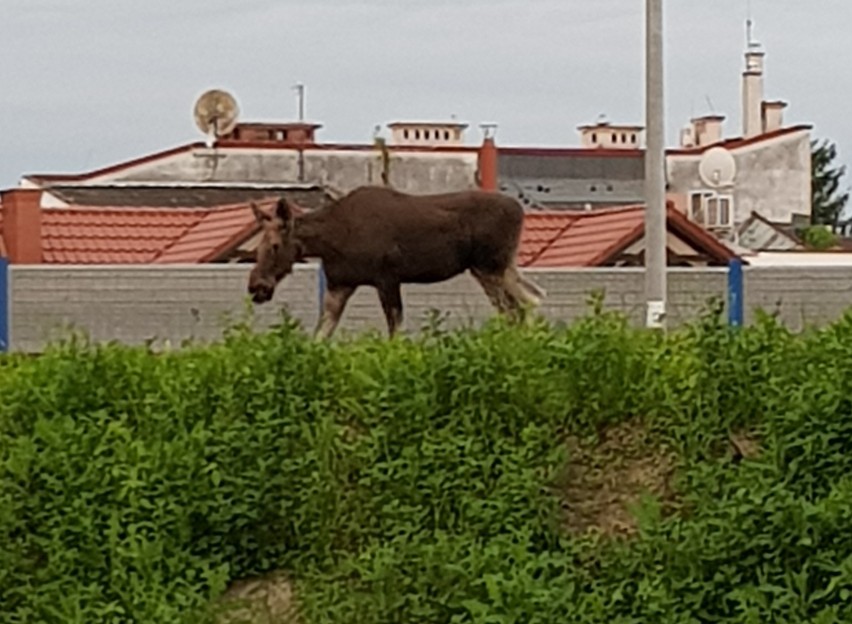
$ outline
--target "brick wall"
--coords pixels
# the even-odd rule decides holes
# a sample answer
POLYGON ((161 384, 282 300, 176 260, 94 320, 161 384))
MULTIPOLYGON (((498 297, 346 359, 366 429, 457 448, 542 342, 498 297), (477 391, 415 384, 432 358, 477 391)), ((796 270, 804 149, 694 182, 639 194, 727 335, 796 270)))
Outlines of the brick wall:
MULTIPOLYGON (((10 269, 10 341, 12 350, 35 352, 67 326, 86 331, 95 341, 112 340, 138 344, 152 339, 157 347, 167 340, 176 345, 185 339, 218 340, 228 318, 237 319, 246 311, 246 282, 248 265, 168 267, 39 267, 18 265, 10 269)), ((852 302, 852 273, 847 269, 747 268, 745 272, 746 323, 754 319, 753 308, 757 305, 771 312, 777 309, 783 321, 796 330, 806 322, 821 323, 837 319, 852 302)), ((605 307, 626 313, 637 323, 643 323, 643 269, 584 269, 580 270, 532 270, 525 273, 549 292, 540 311, 550 320, 568 322, 586 313, 591 291, 603 289, 605 307)), ((445 316, 450 328, 471 321, 480 322, 494 313, 475 281, 466 274, 438 285, 404 285, 405 330, 416 331, 432 308, 445 316)), ((669 274, 669 326, 676 326, 696 316, 711 297, 725 298, 726 269, 672 269, 669 274)), ((282 305, 311 332, 318 316, 318 280, 315 266, 301 266, 285 282, 272 303, 254 309, 255 324, 262 329, 275 321, 282 305)), ((368 329, 384 330, 384 319, 374 289, 363 288, 349 301, 339 332, 346 333, 368 329)))

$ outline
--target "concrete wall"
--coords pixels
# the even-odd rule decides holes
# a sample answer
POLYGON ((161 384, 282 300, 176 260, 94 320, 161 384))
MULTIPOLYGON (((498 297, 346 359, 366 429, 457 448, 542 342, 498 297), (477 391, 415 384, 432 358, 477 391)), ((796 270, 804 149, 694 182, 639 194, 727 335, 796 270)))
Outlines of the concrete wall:
MULTIPOLYGON (((159 346, 167 339, 174 345, 187 338, 206 340, 219 338, 229 316, 235 320, 245 312, 246 277, 249 269, 244 265, 195 265, 178 267, 32 267, 12 266, 9 278, 10 308, 9 312, 10 342, 12 350, 39 351, 45 342, 54 338, 71 326, 86 331, 95 342, 113 340, 138 344, 153 339, 159 346)), ((316 317, 317 301, 317 275, 313 269, 300 269, 291 276, 276 297, 278 303, 285 301, 292 315, 297 319, 313 321, 316 317)), ((277 307, 267 306, 256 309, 255 314, 258 326, 267 326, 277 320, 277 307)))
MULTIPOLYGON (((811 215, 811 174, 809 133, 803 132, 764 141, 732 151, 737 167, 737 175, 733 189, 735 225, 742 224, 754 210, 772 222, 790 223, 794 214, 811 215)), ((687 194, 691 191, 710 190, 702 182, 698 172, 700 156, 672 155, 666 157, 671 193, 687 194)))
POLYGON ((852 307, 852 270, 847 266, 829 266, 801 267, 750 267, 744 273, 744 286, 746 306, 745 323, 754 321, 754 309, 760 308, 767 312, 776 314, 785 325, 796 332, 808 325, 822 325, 836 320, 852 307))
MULTIPOLYGON (((111 181, 134 182, 189 182, 274 183, 299 182, 299 155, 295 149, 266 149, 224 148, 214 151, 203 148, 143 164, 98 178, 98 184, 111 181)), ((399 190, 415 193, 441 192, 467 189, 476 187, 477 153, 473 151, 396 152, 390 150, 390 183, 399 190)), ((354 150, 308 149, 303 154, 304 181, 326 185, 345 192, 365 184, 381 184, 382 165, 380 152, 376 150, 354 150)))
MULTIPOLYGON (((96 341, 114 340, 134 344, 151 340, 158 346, 168 339, 173 345, 189 338, 202 341, 219 339, 228 320, 237 320, 246 310, 246 278, 249 267, 244 265, 173 267, 47 267, 13 266, 10 271, 10 341, 12 350, 36 352, 71 326, 85 331, 96 341)), ((852 301, 852 274, 843 268, 756 268, 746 270, 746 321, 753 319, 753 306, 760 306, 770 311, 779 308, 784 321, 797 330, 805 322, 825 322, 837 318, 852 301)), ((525 273, 549 292, 540 312, 553 321, 569 322, 588 312, 587 300, 594 290, 604 290, 606 308, 624 311, 635 323, 643 323, 643 269, 584 269, 580 270, 532 270, 525 273)), ((494 312, 476 283, 466 275, 435 285, 408 285, 403 289, 406 331, 417 331, 433 308, 446 317, 447 327, 488 319, 494 312)), ((696 316, 711 297, 725 298, 726 269, 672 269, 669 278, 669 313, 673 327, 696 316)), ((318 278, 315 266, 304 266, 287 279, 272 303, 253 309, 256 326, 263 329, 276 321, 282 306, 308 330, 312 330, 318 315, 318 278)), ((384 321, 375 292, 367 287, 357 292, 347 307, 339 330, 343 334, 370 329, 384 331, 384 321)))

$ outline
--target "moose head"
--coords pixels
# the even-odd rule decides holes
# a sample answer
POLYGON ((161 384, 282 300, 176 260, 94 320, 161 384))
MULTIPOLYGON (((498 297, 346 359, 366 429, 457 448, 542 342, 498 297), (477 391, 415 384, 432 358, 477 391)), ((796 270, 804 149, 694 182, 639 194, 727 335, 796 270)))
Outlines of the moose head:
POLYGON ((291 273, 294 263, 300 260, 301 254, 300 247, 295 235, 295 219, 293 207, 286 198, 280 198, 271 215, 263 211, 252 201, 251 206, 255 218, 260 226, 260 237, 256 252, 256 263, 249 275, 248 290, 254 303, 261 304, 272 299, 276 287, 281 280, 291 273))

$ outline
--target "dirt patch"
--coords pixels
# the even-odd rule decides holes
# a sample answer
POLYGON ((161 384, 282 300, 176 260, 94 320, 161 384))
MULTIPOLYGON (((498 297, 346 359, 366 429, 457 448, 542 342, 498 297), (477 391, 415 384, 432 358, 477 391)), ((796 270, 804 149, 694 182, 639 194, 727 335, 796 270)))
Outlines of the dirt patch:
POLYGON ((732 432, 729 436, 730 451, 734 462, 738 463, 744 459, 749 460, 755 459, 759 457, 762 451, 760 439, 756 433, 745 430, 737 430, 732 432))
POLYGON ((640 422, 633 420, 605 429, 595 442, 589 443, 572 436, 567 442, 569 457, 556 485, 562 508, 564 527, 570 532, 577 534, 593 532, 612 537, 629 537, 637 532, 636 520, 631 510, 639 503, 643 494, 651 494, 662 503, 662 512, 666 514, 672 511, 676 502, 676 495, 671 484, 675 469, 675 454, 650 439, 640 422))
POLYGON ((217 624, 295 624, 299 622, 296 601, 291 580, 282 572, 274 572, 263 576, 235 581, 220 598, 217 605, 217 624))

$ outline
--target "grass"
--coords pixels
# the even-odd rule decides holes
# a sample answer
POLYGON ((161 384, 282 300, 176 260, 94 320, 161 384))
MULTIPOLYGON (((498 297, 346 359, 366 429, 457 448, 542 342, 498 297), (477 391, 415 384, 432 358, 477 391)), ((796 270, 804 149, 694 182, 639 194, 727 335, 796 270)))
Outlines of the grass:
POLYGON ((295 608, 302 623, 443 623, 834 622, 852 621, 852 453, 852 315, 824 328, 793 335, 767 316, 738 331, 723 325, 716 310, 690 326, 662 335, 633 328, 620 316, 599 311, 571 325, 510 327, 496 319, 479 330, 432 331, 388 341, 377 333, 334 343, 315 343, 288 320, 264 335, 236 326, 220 345, 192 346, 156 355, 141 347, 90 344, 79 338, 57 343, 39 358, 4 357, 0 369, 0 622, 36 622, 222 622, 223 599, 259 592, 280 608, 295 608))

